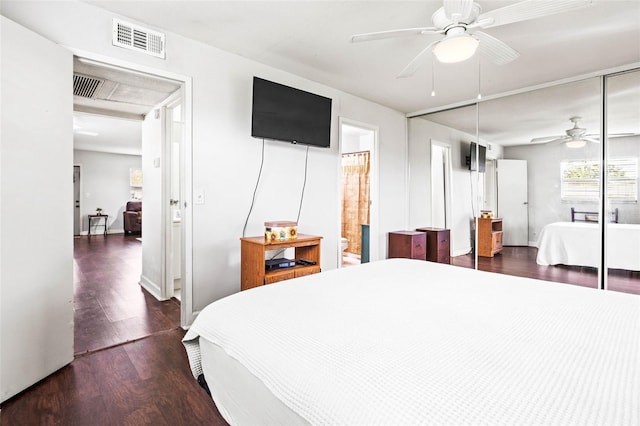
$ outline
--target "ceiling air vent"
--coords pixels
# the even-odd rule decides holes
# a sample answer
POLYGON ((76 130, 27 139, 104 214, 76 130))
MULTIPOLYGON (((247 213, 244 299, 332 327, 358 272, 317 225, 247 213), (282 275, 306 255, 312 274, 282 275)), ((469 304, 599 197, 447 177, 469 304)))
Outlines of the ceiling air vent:
POLYGON ((140 51, 159 58, 165 58, 165 35, 161 33, 138 26, 118 19, 113 19, 113 34, 112 41, 113 45, 137 51, 140 51))
POLYGON ((104 80, 80 74, 73 73, 73 94, 77 96, 88 98, 94 98, 95 95, 104 83, 104 80))

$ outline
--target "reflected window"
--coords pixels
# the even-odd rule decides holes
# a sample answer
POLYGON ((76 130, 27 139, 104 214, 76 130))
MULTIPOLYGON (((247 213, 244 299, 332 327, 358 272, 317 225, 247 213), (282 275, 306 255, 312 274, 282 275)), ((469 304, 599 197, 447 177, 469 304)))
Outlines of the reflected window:
MULTIPOLYGON (((588 202, 595 202, 599 201, 600 171, 600 162, 595 160, 563 160, 560 165, 561 179, 561 199, 565 201, 588 202)), ((626 158, 610 159, 607 166, 608 172, 607 191, 609 202, 636 202, 638 197, 638 157, 626 158)))

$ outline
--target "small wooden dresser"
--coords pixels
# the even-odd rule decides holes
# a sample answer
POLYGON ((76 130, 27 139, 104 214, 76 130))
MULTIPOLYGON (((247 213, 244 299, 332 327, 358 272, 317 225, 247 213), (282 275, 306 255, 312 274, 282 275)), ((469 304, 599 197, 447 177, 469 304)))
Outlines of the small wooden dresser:
POLYGON ((426 233, 426 247, 427 251, 426 256, 426 260, 439 263, 450 263, 450 230, 448 229, 428 227, 417 228, 416 231, 426 233))
POLYGON ((388 258, 408 258, 413 259, 426 260, 426 255, 427 251, 426 246, 426 233, 417 231, 397 231, 388 233, 388 258))

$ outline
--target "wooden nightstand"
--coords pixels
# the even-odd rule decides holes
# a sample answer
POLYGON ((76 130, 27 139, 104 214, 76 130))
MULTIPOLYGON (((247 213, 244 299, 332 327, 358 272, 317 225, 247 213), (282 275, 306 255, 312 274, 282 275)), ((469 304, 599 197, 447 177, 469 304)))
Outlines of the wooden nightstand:
POLYGON ((478 248, 478 256, 485 257, 492 257, 502 250, 503 233, 502 228, 502 218, 477 218, 477 236, 478 240, 477 244, 478 248))
POLYGON ((439 263, 450 263, 450 230, 446 229, 429 227, 417 228, 416 231, 427 233, 426 234, 426 245, 427 251, 426 256, 426 260, 439 263))
POLYGON ((323 237, 302 234, 298 234, 297 239, 278 242, 267 242, 264 236, 241 238, 241 290, 247 289, 320 272, 320 241, 323 237), (267 271, 265 267, 265 251, 284 249, 295 248, 295 260, 304 259, 314 261, 316 265, 298 265, 286 268, 267 271))
POLYGON ((424 232, 412 231, 397 231, 388 233, 388 258, 408 258, 413 259, 426 260, 426 235, 424 232))

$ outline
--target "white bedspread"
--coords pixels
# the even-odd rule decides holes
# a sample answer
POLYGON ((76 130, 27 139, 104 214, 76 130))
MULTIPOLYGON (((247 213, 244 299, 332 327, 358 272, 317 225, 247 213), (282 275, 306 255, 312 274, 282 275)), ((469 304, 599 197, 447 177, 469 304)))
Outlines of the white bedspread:
MULTIPOLYGON (((570 265, 596 267, 600 267, 600 235, 599 224, 583 222, 557 222, 546 225, 539 234, 537 245, 538 246, 537 263, 541 265, 570 265)), ((609 223, 607 227, 608 252, 607 257, 607 264, 609 268, 640 271, 640 225, 609 223)))
POLYGON ((242 292, 215 302, 202 311, 184 338, 195 376, 198 372, 198 337, 215 342, 265 384, 275 396, 310 423, 322 425, 497 424, 640 425, 640 296, 483 272, 429 262, 404 259, 391 259, 299 278, 242 292))

